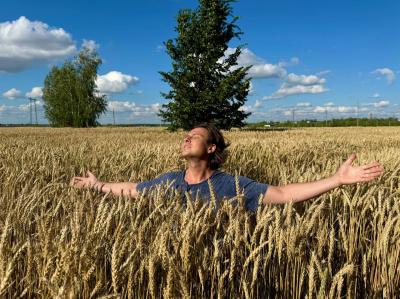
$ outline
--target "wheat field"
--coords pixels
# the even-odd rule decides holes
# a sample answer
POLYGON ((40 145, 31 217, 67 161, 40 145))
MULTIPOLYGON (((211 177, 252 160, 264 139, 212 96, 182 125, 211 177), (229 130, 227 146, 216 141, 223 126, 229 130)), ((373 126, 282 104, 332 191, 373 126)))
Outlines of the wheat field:
MULTIPOLYGON (((189 199, 184 206, 178 195, 173 196, 161 188, 132 200, 69 187, 69 179, 90 170, 100 179, 106 181, 145 181, 165 172, 185 168, 185 163, 179 158, 179 146, 183 133, 171 133, 161 128, 94 128, 90 129, 22 128, 0 128, 0 298, 323 298, 400 298, 400 133, 398 128, 382 128, 316 128, 289 130, 282 132, 224 132, 231 144, 229 158, 223 169, 231 173, 245 176, 274 185, 311 181, 331 175, 352 151, 357 153, 356 165, 378 160, 385 168, 385 172, 376 182, 341 187, 304 203, 260 206, 256 213, 246 212, 242 204, 234 205, 228 200, 221 203, 220 209, 214 210, 215 198, 208 204, 189 199)), ((239 191, 235 199, 244 203, 239 191)))

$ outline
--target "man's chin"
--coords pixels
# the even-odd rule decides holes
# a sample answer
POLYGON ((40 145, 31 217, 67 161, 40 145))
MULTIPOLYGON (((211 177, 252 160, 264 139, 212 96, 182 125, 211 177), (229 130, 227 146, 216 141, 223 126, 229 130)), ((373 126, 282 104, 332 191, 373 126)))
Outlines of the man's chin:
POLYGON ((180 156, 180 158, 187 159, 189 159, 191 157, 190 153, 186 152, 182 152, 180 156))

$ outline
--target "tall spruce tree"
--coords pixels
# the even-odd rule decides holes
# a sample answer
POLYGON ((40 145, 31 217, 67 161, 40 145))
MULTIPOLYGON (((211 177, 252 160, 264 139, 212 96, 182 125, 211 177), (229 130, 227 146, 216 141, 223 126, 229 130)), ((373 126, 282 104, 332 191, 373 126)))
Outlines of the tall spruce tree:
POLYGON ((80 127, 89 127, 98 125, 97 118, 106 111, 107 102, 104 95, 99 95, 96 86, 97 70, 102 61, 94 49, 83 48, 73 61, 67 61, 60 67, 53 67, 45 79, 43 91, 43 96, 45 115, 51 125, 61 127, 65 126, 80 127))
POLYGON ((199 6, 194 10, 187 9, 179 11, 177 18, 177 25, 175 29, 178 35, 175 39, 170 39, 164 43, 166 49, 172 60, 172 72, 160 72, 164 81, 170 85, 171 89, 168 93, 161 93, 161 95, 170 101, 162 106, 159 113, 163 120, 170 123, 169 128, 173 130, 178 128, 189 129, 197 123, 205 121, 212 122, 221 129, 229 129, 233 127, 242 127, 244 119, 251 114, 241 109, 245 102, 249 91, 250 79, 245 75, 250 67, 237 67, 237 59, 241 52, 241 46, 237 47, 234 52, 229 55, 224 55, 232 38, 239 38, 242 33, 235 23, 239 17, 232 16, 231 0, 199 0, 199 6))

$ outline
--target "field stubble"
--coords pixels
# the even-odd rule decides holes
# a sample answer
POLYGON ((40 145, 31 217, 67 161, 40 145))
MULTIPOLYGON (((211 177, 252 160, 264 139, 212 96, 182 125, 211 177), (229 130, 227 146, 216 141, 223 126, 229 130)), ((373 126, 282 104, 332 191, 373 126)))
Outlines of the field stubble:
MULTIPOLYGON (((162 129, 134 128, 60 129, 41 128, 0 129, 0 296, 6 298, 26 297, 91 298, 103 297, 144 298, 176 298, 180 297, 245 298, 271 297, 290 298, 334 298, 399 297, 400 273, 400 135, 397 128, 335 128, 292 130, 281 132, 225 132, 226 137, 231 141, 230 156, 223 170, 275 185, 310 181, 331 175, 351 152, 359 154, 356 163, 363 164, 378 160, 385 166, 385 174, 374 183, 340 187, 313 200, 301 204, 269 205, 262 207, 254 214, 245 211, 241 204, 235 206, 224 200, 217 212, 213 211, 214 201, 208 206, 199 201, 189 201, 186 207, 177 196, 170 196, 163 187, 132 201, 86 190, 78 190, 67 186, 71 177, 84 174, 89 169, 101 179, 107 181, 145 181, 165 172, 184 168, 185 164, 179 157, 179 145, 184 133, 170 133, 162 129)), ((237 198, 241 203, 243 199, 239 192, 237 198)))

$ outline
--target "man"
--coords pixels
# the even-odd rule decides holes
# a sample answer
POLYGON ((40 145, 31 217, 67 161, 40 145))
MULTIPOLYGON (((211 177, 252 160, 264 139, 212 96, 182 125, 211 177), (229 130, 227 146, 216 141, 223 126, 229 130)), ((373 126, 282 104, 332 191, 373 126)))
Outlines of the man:
MULTIPOLYGON (((91 188, 106 193, 110 192, 118 196, 136 197, 143 190, 149 190, 160 184, 171 183, 170 187, 185 192, 191 193, 193 197, 198 196, 206 200, 210 200, 210 182, 217 198, 231 198, 237 195, 235 176, 221 171, 219 169, 227 157, 226 149, 229 145, 225 141, 220 131, 212 124, 204 123, 196 126, 185 135, 181 147, 181 156, 187 160, 187 170, 166 173, 150 181, 139 183, 124 182, 118 183, 100 182, 89 170, 86 177, 73 177, 70 185, 80 188, 91 188)), ((303 201, 320 195, 342 185, 352 184, 372 181, 383 173, 383 167, 377 162, 361 166, 351 166, 356 157, 353 153, 340 167, 335 174, 330 177, 313 182, 289 184, 285 186, 274 186, 260 183, 246 177, 239 176, 238 179, 240 191, 244 193, 246 208, 253 211, 257 209, 259 196, 263 197, 263 204, 271 203, 278 204, 303 201)))

